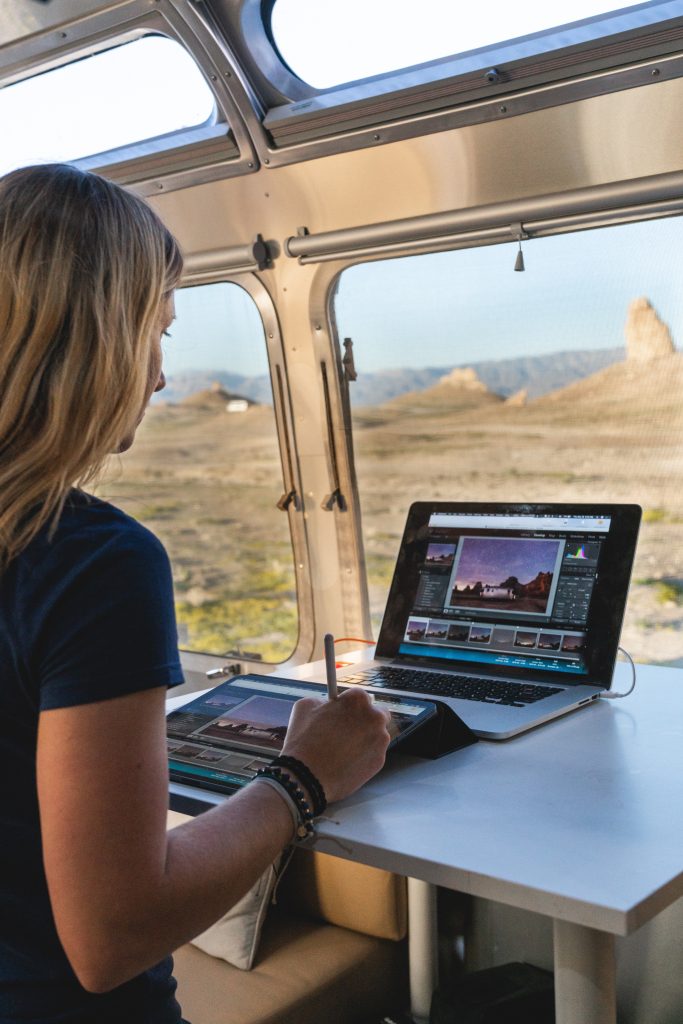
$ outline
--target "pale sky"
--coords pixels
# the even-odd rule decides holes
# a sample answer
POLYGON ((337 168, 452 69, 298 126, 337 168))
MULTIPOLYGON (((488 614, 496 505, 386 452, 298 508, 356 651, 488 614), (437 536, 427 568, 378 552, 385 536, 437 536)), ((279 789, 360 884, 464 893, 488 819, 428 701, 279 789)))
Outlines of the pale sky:
MULTIPOLYGON (((673 218, 526 241, 524 245, 526 272, 514 272, 516 243, 357 265, 342 273, 335 309, 340 337, 353 337, 357 367, 367 373, 387 367, 447 366, 481 360, 550 353, 565 350, 607 348, 623 345, 627 307, 634 298, 645 295, 671 329, 675 342, 683 348, 683 274, 679 254, 683 249, 683 219, 673 218)), ((223 369, 247 375, 267 372, 261 323, 252 300, 239 286, 222 284, 178 292, 176 303, 179 315, 165 352, 168 376, 185 369, 223 369)))
MULTIPOLYGON (((680 218, 526 242, 526 273, 513 272, 516 243, 360 265, 343 273, 335 307, 341 337, 353 336, 358 366, 367 372, 384 367, 450 365, 476 360, 621 345, 628 302, 645 294, 683 345, 682 283, 677 258, 683 238, 680 218)), ((156 36, 149 36, 0 90, 0 172, 35 161, 72 159, 182 127, 205 123, 215 116, 213 97, 192 59, 176 42, 156 36)), ((638 6, 641 20, 655 17, 658 9, 676 7, 672 0, 659 0, 639 5, 591 0, 541 4, 536 0, 491 0, 485 5, 465 5, 449 0, 421 0, 419 20, 408 0, 276 0, 273 17, 275 35, 283 53, 300 75, 319 87, 466 50, 561 23, 638 6)), ((229 370, 249 376, 267 373, 263 328, 252 300, 238 286, 218 285, 178 293, 178 317, 165 351, 168 376, 189 369, 229 370)))
POLYGON ((683 220, 673 218, 526 241, 523 245, 526 269, 522 274, 513 270, 518 244, 511 243, 352 267, 342 275, 337 303, 340 336, 353 337, 357 363, 362 349, 364 368, 369 371, 385 366, 442 365, 576 349, 608 348, 624 344, 624 325, 629 302, 645 294, 671 329, 675 342, 683 347, 683 274, 678 254, 683 250, 683 220))
POLYGON ((43 162, 69 161, 208 121, 213 117, 215 106, 212 94, 193 60, 182 46, 172 40, 157 36, 147 36, 6 87, 0 91, 0 175, 19 166, 43 162))
POLYGON ((324 88, 491 45, 573 22, 639 6, 645 11, 664 0, 640 4, 611 0, 575 0, 549 3, 538 0, 488 0, 484 3, 467 5, 450 0, 421 0, 417 6, 410 0, 276 0, 272 16, 273 34, 282 56, 296 74, 315 88, 324 88))

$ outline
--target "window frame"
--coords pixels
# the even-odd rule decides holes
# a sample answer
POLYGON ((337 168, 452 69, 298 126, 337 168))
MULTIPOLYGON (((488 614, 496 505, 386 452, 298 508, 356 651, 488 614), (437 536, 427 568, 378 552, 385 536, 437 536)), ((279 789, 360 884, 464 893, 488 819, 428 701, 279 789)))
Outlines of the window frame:
MULTIPOLYGON (((461 242, 452 239, 446 245, 433 238, 416 249, 406 240, 381 250, 365 251, 359 247, 353 255, 348 251, 300 260, 305 263, 317 263, 312 307, 319 303, 324 309, 326 332, 319 332, 318 351, 332 369, 334 385, 331 407, 331 427, 341 470, 340 476, 342 492, 352 497, 348 504, 345 547, 339 546, 343 563, 340 570, 352 575, 358 589, 358 611, 362 620, 362 636, 373 636, 362 512, 362 503, 355 460, 352 409, 349 386, 344 377, 342 342, 336 319, 334 304, 341 276, 348 269, 360 265, 440 252, 504 244, 509 230, 508 216, 499 216, 496 227, 500 232, 493 237, 483 232, 477 237, 472 232, 463 232, 461 242)), ((683 219, 683 200, 657 202, 654 194, 649 206, 643 203, 635 186, 631 196, 626 189, 621 197, 621 210, 616 210, 608 204, 599 205, 605 194, 598 185, 583 190, 584 211, 577 209, 572 220, 559 212, 554 219, 549 212, 537 238, 560 234, 567 235, 582 231, 677 217, 683 219), (633 205, 634 200, 641 199, 641 203, 633 205)), ((531 196, 518 202, 520 214, 540 201, 553 198, 531 196)), ((501 212, 507 212, 510 204, 501 204, 501 212)), ((533 234, 524 244, 532 244, 533 234)))
POLYGON ((135 185, 142 194, 153 195, 191 185, 251 172, 259 165, 251 137, 234 96, 234 69, 220 43, 192 4, 180 13, 172 4, 162 3, 154 10, 140 0, 129 0, 118 8, 91 13, 57 33, 51 29, 18 40, 0 48, 0 87, 13 84, 78 60, 149 35, 163 36, 180 45, 194 61, 214 97, 216 116, 211 122, 188 129, 182 129, 111 150, 71 160, 77 166, 102 173, 122 184, 135 185))
POLYGON ((187 672, 205 673, 228 665, 231 673, 237 665, 237 672, 264 672, 304 663, 311 659, 314 650, 315 634, 311 561, 302 500, 303 491, 285 355, 281 331, 275 307, 267 288, 254 272, 229 273, 218 262, 211 268, 209 256, 201 261, 202 268, 184 275, 179 288, 221 283, 237 285, 251 297, 260 315, 266 344, 266 355, 270 375, 277 440, 280 457, 282 487, 294 489, 297 496, 283 512, 288 518, 292 548, 292 562, 296 591, 298 626, 296 644, 287 659, 277 663, 231 658, 203 652, 180 649, 181 663, 187 672))
POLYGON ((352 150, 498 119, 683 76, 683 1, 660 0, 668 15, 649 27, 635 23, 643 7, 628 9, 618 17, 631 26, 606 38, 597 28, 616 15, 602 15, 580 21, 570 44, 552 48, 551 39, 571 35, 553 30, 531 34, 506 45, 486 48, 326 89, 316 89, 297 78, 278 52, 268 20, 276 0, 243 0, 237 9, 220 0, 216 10, 225 31, 234 38, 240 61, 248 71, 265 110, 263 125, 269 137, 267 160, 273 167, 332 153, 352 150), (544 51, 525 55, 524 47, 539 37, 548 41, 544 51), (502 73, 499 81, 486 81, 485 72, 492 66, 502 73), (464 64, 479 55, 478 69, 464 68, 464 64))

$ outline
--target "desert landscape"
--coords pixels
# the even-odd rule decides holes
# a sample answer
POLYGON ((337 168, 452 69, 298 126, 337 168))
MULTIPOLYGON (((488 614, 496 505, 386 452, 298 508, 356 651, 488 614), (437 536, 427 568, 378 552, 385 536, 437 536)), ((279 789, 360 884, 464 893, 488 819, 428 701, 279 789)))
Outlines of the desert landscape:
MULTIPOLYGON (((567 385, 532 398, 522 390, 506 397, 488 388, 474 367, 455 367, 431 385, 373 404, 357 404, 351 384, 356 460, 375 636, 381 616, 409 503, 426 497, 469 500, 635 502, 643 506, 644 516, 622 642, 637 661, 683 666, 683 356, 646 298, 638 298, 629 307, 625 333, 625 357, 567 385)), ((152 405, 130 453, 113 459, 97 493, 121 506, 160 535, 172 558, 182 647, 222 654, 237 649, 271 660, 284 659, 294 647, 297 630, 295 587, 286 516, 274 508, 282 489, 272 407, 252 401, 238 413, 225 408, 236 397, 217 385, 180 400, 152 405)))

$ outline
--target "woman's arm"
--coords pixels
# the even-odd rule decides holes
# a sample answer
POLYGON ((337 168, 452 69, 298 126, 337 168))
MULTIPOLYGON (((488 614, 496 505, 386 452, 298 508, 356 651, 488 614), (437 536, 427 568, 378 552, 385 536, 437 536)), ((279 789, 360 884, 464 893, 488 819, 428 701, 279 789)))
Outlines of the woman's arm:
MULTIPOLYGON (((168 778, 164 708, 165 688, 158 688, 110 700, 40 713, 37 770, 44 861, 52 907, 61 942, 80 983, 89 991, 106 992, 146 969, 212 924, 246 892, 292 837, 292 820, 286 804, 269 786, 249 786, 219 806, 167 834, 168 778)), ((386 718, 360 690, 349 690, 334 704, 303 699, 295 707, 285 749, 307 763, 319 777, 332 800, 349 794, 381 768, 388 741, 386 718)))

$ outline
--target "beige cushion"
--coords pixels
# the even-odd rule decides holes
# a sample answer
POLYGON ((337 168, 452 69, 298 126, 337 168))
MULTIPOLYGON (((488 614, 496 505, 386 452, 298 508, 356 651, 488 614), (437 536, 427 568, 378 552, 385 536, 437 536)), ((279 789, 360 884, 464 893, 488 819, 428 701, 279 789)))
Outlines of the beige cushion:
POLYGON ((380 938, 399 940, 406 936, 407 928, 407 896, 405 879, 390 872, 344 860, 327 854, 300 849, 296 851, 278 888, 277 899, 278 906, 303 916, 307 916, 380 938))
POLYGON ((349 1024, 356 1021, 361 1024, 397 1010, 407 1002, 407 969, 405 944, 376 939, 327 924, 318 924, 285 914, 275 907, 269 911, 254 968, 248 973, 241 972, 189 945, 183 947, 174 954, 179 1001, 184 1015, 193 1024, 349 1024))

